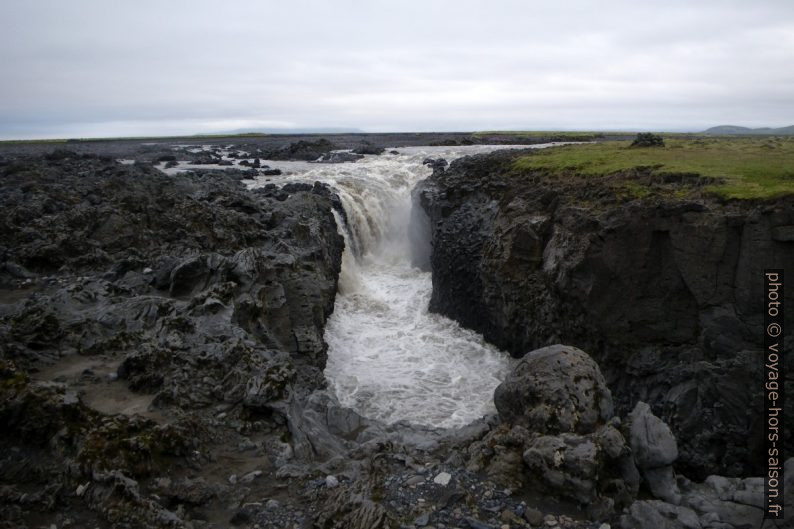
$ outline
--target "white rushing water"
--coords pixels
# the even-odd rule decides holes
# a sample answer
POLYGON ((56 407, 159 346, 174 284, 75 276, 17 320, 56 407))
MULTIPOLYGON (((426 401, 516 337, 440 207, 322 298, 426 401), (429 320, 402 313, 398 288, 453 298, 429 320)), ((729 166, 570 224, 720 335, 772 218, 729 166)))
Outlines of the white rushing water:
POLYGON ((443 158, 450 162, 460 156, 497 150, 506 146, 469 146, 465 147, 415 147, 398 149, 399 153, 367 157, 354 163, 330 164, 265 161, 268 166, 282 169, 285 175, 260 179, 256 185, 294 181, 320 181, 330 184, 341 198, 349 224, 338 293, 333 314, 327 324, 325 338, 329 346, 326 374, 329 385, 341 403, 364 416, 390 423, 403 420, 416 424, 444 427, 463 426, 494 410, 493 392, 510 365, 509 357, 486 342, 477 333, 464 329, 448 318, 427 312, 432 288, 430 274, 412 266, 407 232, 411 206, 411 191, 417 182, 432 173, 422 162, 426 157, 443 158))

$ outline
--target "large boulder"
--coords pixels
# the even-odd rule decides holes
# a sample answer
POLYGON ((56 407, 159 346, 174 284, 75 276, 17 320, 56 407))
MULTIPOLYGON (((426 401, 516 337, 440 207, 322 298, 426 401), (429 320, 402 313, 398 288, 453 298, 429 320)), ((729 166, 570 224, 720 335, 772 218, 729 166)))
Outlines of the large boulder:
MULTIPOLYGON (((563 345, 554 345, 532 351, 524 356, 495 391, 494 400, 504 428, 512 428, 505 439, 493 438, 495 444, 522 449, 521 456, 527 471, 528 483, 585 506, 589 516, 598 520, 608 519, 615 510, 631 504, 636 497, 640 480, 628 443, 619 431, 620 421, 614 416, 611 394, 596 362, 580 349, 563 345), (525 435, 514 435, 523 430, 525 435)), ((504 454, 498 454, 488 467, 489 474, 501 467, 500 462, 508 460, 504 454)))
POLYGON ((361 145, 353 149, 352 152, 356 154, 367 155, 379 155, 385 153, 385 148, 371 143, 367 141, 363 141, 361 145))
POLYGON ((639 469, 652 494, 656 497, 675 504, 680 502, 680 492, 676 483, 675 476, 672 465, 678 457, 678 451, 676 439, 668 425, 652 413, 649 405, 643 402, 638 402, 628 418, 629 422, 629 440, 636 465, 639 469))
POLYGON ((638 402, 629 416, 629 438, 636 465, 641 469, 656 468, 671 465, 678 458, 678 451, 676 439, 667 424, 653 414, 649 405, 643 402, 638 402))
POLYGON ((639 484, 639 476, 631 460, 630 453, 622 436, 611 426, 603 426, 598 432, 586 436, 570 433, 566 433, 555 436, 540 436, 529 441, 523 454, 523 460, 533 477, 533 481, 542 483, 545 489, 588 506, 588 514, 599 519, 608 515, 614 507, 629 504, 636 496, 639 484))
POLYGON ((532 351, 524 356, 495 391, 494 400, 501 420, 508 423, 525 425, 530 431, 555 434, 563 432, 590 433, 613 416, 613 406, 611 393, 595 361, 583 351, 574 347, 562 345, 554 345, 532 351))
POLYGON ((287 144, 281 147, 269 150, 263 153, 263 157, 268 160, 293 160, 312 161, 316 160, 325 154, 337 148, 333 143, 323 137, 315 141, 309 141, 301 140, 287 144))
MULTIPOLYGON (((654 176, 649 168, 596 177, 574 170, 563 176, 551 170, 519 170, 516 159, 529 154, 514 149, 456 159, 445 171, 436 171, 416 187, 415 201, 428 215, 433 283, 430 310, 452 318, 515 357, 550 343, 567 343, 587 351, 597 361, 612 391, 616 412, 625 417, 639 400, 649 403, 676 435, 679 447, 678 469, 701 481, 714 472, 741 477, 758 471, 756 454, 764 447, 755 411, 763 403, 761 364, 757 330, 762 324, 764 310, 758 294, 763 268, 785 268, 794 258, 794 194, 767 201, 723 201, 699 187, 706 181, 692 175, 654 176), (644 198, 624 190, 646 182, 653 193, 644 198)), ((785 436, 788 452, 794 451, 791 435, 785 436)), ((794 312, 786 320, 794 326, 794 312)))
POLYGON ((469 456, 467 470, 474 472, 483 471, 495 484, 514 490, 525 488, 547 496, 569 500, 578 504, 591 520, 606 521, 636 500, 640 479, 627 442, 620 432, 620 420, 616 417, 590 434, 562 433, 554 435, 531 432, 522 426, 501 424, 470 445, 466 451, 469 456))

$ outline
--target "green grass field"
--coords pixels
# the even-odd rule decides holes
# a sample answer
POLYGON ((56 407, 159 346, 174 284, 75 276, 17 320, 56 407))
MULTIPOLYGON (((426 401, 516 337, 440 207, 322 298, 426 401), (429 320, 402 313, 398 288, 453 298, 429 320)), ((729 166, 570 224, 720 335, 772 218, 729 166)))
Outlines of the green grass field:
MULTIPOLYGON (((583 175, 606 175, 641 167, 650 167, 653 171, 668 173, 696 173, 702 176, 722 179, 723 183, 710 186, 707 191, 729 198, 749 199, 774 197, 794 193, 794 138, 787 137, 737 138, 704 138, 694 139, 666 139, 666 147, 644 148, 631 148, 630 142, 620 141, 564 146, 541 150, 531 155, 523 156, 515 161, 515 168, 522 171, 539 169, 561 174, 576 172, 583 175)), ((632 183, 635 196, 647 196, 652 191, 642 189, 638 183, 632 183)))
MULTIPOLYGON (((617 141, 635 137, 638 132, 626 131, 591 131, 587 130, 577 131, 538 131, 479 131, 472 133, 472 136, 481 138, 494 137, 513 137, 519 139, 547 139, 552 138, 556 141, 607 141, 612 140, 617 141)), ((664 132, 664 137, 686 138, 703 137, 703 134, 683 132, 664 132)))

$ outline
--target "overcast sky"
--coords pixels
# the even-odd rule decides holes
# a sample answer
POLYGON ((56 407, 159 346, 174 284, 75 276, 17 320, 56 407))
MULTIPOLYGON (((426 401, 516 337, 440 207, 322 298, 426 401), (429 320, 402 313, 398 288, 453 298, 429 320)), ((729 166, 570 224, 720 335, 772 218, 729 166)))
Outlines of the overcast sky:
POLYGON ((701 0, 571 1, 376 1, 215 1, 1 0, 0 15, 0 138, 35 137, 79 137, 210 132, 259 127, 348 127, 371 131, 526 129, 698 130, 714 125, 781 126, 794 124, 794 0, 766 1, 701 0))

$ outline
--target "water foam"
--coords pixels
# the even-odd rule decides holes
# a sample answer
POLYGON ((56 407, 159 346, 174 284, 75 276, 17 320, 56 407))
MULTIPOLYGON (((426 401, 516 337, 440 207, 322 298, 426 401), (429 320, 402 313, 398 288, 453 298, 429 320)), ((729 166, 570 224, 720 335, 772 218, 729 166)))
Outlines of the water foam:
MULTIPOLYGON (((285 175, 269 179, 275 183, 290 181, 321 181, 330 184, 340 196, 349 224, 341 229, 347 241, 334 311, 326 326, 325 339, 329 346, 326 379, 340 402, 367 417, 393 423, 402 420, 417 424, 444 427, 460 427, 493 411, 493 392, 512 362, 507 355, 484 341, 477 333, 461 328, 456 322, 427 310, 432 287, 430 274, 412 266, 407 232, 411 205, 410 193, 415 184, 432 172, 421 162, 427 157, 443 157, 449 161, 464 155, 491 151, 505 146, 470 146, 466 147, 416 147, 399 149, 399 154, 368 156, 358 162, 333 165, 269 161, 268 165, 282 169, 285 175)), ((336 222, 341 226, 342 220, 339 214, 336 222)))

